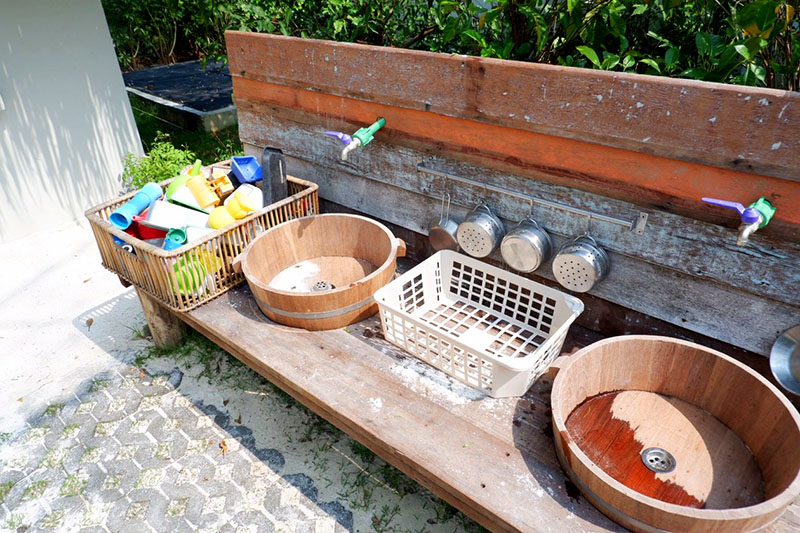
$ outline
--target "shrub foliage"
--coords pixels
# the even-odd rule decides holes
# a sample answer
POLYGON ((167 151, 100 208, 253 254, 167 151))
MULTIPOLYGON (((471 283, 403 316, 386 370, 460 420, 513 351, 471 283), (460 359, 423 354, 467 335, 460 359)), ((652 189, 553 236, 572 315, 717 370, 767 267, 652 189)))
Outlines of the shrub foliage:
POLYGON ((795 16, 800 0, 500 0, 494 2, 474 0, 293 0, 102 0, 122 68, 127 69, 191 58, 218 58, 224 55, 224 30, 233 29, 501 58, 619 71, 624 71, 793 90, 800 90, 800 17, 795 16))

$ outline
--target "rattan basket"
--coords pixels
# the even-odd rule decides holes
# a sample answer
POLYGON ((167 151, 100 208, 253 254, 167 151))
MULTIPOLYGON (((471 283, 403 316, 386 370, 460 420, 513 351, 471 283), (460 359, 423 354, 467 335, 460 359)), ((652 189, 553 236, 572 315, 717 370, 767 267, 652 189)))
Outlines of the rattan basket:
MULTIPOLYGON (((108 218, 113 211, 134 196, 134 192, 91 208, 85 214, 91 225, 101 256, 103 266, 158 300, 170 309, 183 312, 191 310, 219 296, 244 280, 243 274, 235 272, 232 266, 233 259, 262 231, 286 221, 319 213, 318 186, 314 183, 288 175, 289 197, 259 210, 238 221, 233 225, 211 233, 198 240, 171 251, 161 249, 124 232, 111 225, 108 218), (115 237, 131 245, 134 251, 128 251, 114 241, 115 237)), ((215 168, 229 168, 229 162, 221 162, 210 167, 215 168)), ((159 183, 165 188, 172 179, 159 183)))

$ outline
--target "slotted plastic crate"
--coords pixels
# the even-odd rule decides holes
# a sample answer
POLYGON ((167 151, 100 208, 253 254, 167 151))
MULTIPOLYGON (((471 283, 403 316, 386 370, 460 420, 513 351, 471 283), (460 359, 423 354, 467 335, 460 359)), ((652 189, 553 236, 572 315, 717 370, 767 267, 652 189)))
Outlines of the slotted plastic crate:
POLYGON ((379 306, 383 331, 386 340, 464 383, 498 398, 523 395, 559 354, 570 326, 583 310, 583 303, 577 298, 464 255, 445 250, 437 253, 376 292, 375 299, 379 306))

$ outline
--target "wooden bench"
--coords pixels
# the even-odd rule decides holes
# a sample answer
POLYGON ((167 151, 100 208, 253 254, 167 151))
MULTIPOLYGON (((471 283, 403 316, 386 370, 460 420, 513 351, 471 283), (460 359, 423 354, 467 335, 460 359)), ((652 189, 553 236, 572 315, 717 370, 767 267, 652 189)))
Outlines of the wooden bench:
MULTIPOLYGON (((163 347, 180 341, 184 321, 323 418, 491 531, 624 531, 586 501, 560 468, 553 448, 549 397, 553 379, 543 375, 523 398, 493 399, 456 382, 384 341, 377 316, 340 330, 312 332, 272 324, 259 310, 246 285, 242 285, 192 312, 173 314, 143 292, 138 291, 155 343, 163 347)), ((578 326, 572 326, 563 350, 568 354, 600 338, 599 334, 578 326)), ((796 531, 800 529, 800 507, 795 503, 773 528, 777 531, 796 531)))

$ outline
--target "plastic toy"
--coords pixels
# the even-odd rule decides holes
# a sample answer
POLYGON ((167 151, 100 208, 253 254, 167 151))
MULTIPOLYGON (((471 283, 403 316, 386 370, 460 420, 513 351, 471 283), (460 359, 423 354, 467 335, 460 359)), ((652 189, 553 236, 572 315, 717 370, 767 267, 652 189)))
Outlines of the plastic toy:
POLYGON ((187 257, 181 257, 173 266, 174 275, 172 281, 173 291, 178 294, 184 294, 201 293, 205 291, 205 284, 208 283, 207 276, 207 271, 202 261, 191 260, 187 260, 187 257))
POLYGON ((240 183, 244 184, 257 182, 263 179, 263 171, 257 160, 254 156, 235 156, 231 158, 231 167, 233 173, 240 183))
POLYGON ((235 220, 228 210, 226 206, 218 206, 209 214, 208 225, 209 227, 215 229, 221 229, 233 224, 235 220))
POLYGON ((142 221, 146 221, 149 210, 149 208, 133 218, 133 222, 126 232, 131 235, 142 240, 157 239, 163 239, 166 235, 166 231, 162 229, 150 227, 141 223, 142 221))
MULTIPOLYGON (((238 219, 244 218, 250 213, 255 210, 255 206, 250 197, 245 191, 240 191, 243 186, 227 199, 224 205, 214 209, 209 216, 208 226, 215 229, 220 229, 228 226, 234 223, 238 219)), ((254 187, 259 192, 259 198, 261 198, 261 191, 254 187)))
POLYGON ((165 230, 191 225, 196 226, 204 226, 207 224, 209 215, 195 210, 180 206, 162 200, 158 200, 149 208, 147 220, 142 220, 140 224, 165 230))
POLYGON ((186 182, 186 185, 192 193, 195 198, 202 209, 219 205, 220 200, 204 177, 205 176, 199 175, 190 176, 186 182))
POLYGON ((182 228, 173 228, 168 231, 164 240, 163 250, 172 250, 178 248, 187 242, 187 238, 186 227, 182 228))
POLYGON ((205 236, 216 231, 212 228, 191 226, 187 226, 185 229, 186 233, 186 242, 193 242, 200 239, 205 236))
POLYGON ((245 217, 251 212, 255 210, 255 206, 253 201, 246 191, 242 191, 241 188, 231 196, 229 201, 224 204, 227 209, 235 219, 240 219, 245 217))
POLYGON ((165 193, 165 200, 171 201, 176 192, 182 187, 184 186, 189 177, 188 175, 177 175, 173 180, 167 187, 165 193))
POLYGON ((173 192, 171 196, 167 198, 170 202, 190 208, 199 211, 210 213, 216 205, 213 204, 205 209, 201 207, 191 190, 190 190, 185 184, 173 192))
POLYGON ((109 218, 110 223, 116 227, 123 230, 127 229, 133 221, 133 217, 141 213, 162 196, 162 189, 158 184, 152 183, 148 183, 137 192, 132 199, 112 212, 109 218))
POLYGON ((206 178, 210 177, 208 170, 202 168, 201 160, 197 159, 193 165, 187 166, 182 169, 181 175, 194 176, 200 175, 206 178))
POLYGON ((224 201, 224 205, 229 204, 235 196, 240 194, 245 195, 249 198, 253 206, 253 210, 259 210, 264 206, 263 191, 254 185, 245 184, 238 187, 235 192, 224 201))
POLYGON ((209 184, 219 198, 224 199, 234 191, 234 187, 228 175, 222 169, 214 169, 212 176, 209 180, 209 184))

